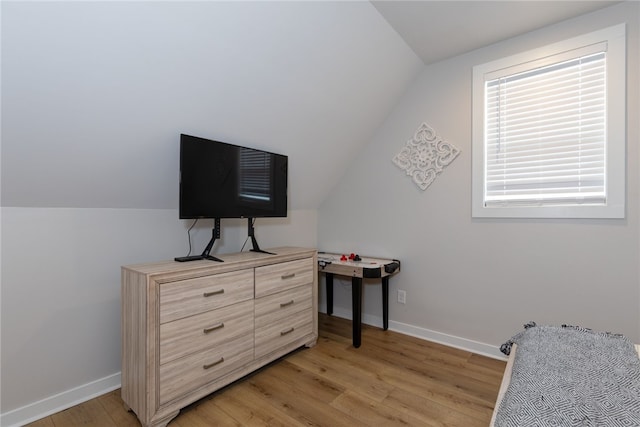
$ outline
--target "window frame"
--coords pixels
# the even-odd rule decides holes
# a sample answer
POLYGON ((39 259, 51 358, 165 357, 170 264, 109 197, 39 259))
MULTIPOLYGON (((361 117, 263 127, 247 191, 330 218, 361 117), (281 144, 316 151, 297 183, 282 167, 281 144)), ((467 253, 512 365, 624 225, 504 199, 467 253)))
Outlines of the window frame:
POLYGON ((543 47, 479 65, 473 67, 472 122, 472 217, 483 218, 625 218, 626 182, 626 24, 619 24, 543 47), (489 76, 503 69, 518 66, 528 69, 537 69, 546 58, 600 43, 606 43, 607 48, 606 71, 607 92, 606 97, 606 163, 605 167, 606 203, 601 205, 568 204, 560 205, 539 205, 485 206, 485 76, 489 76))

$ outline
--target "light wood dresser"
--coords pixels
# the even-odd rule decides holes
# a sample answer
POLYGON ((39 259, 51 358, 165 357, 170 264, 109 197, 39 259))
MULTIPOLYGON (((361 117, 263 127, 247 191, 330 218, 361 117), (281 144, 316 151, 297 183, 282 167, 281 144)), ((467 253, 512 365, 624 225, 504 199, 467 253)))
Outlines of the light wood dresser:
POLYGON ((164 426, 179 413, 180 409, 267 364, 301 346, 311 347, 317 342, 317 253, 315 249, 282 247, 269 249, 270 254, 247 252, 217 256, 225 262, 204 261, 182 263, 172 261, 126 266, 122 268, 122 398, 127 408, 135 412, 143 426, 164 426))

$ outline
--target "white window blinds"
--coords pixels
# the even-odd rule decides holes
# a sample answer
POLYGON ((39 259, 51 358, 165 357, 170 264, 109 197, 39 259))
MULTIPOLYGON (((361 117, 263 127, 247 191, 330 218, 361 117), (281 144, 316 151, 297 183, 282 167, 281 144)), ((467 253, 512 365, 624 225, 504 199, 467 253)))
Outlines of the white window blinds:
POLYGON ((591 46, 587 55, 581 50, 577 56, 565 53, 545 60, 543 65, 532 68, 520 65, 499 71, 500 76, 485 76, 485 175, 484 206, 588 204, 606 204, 606 198, 606 68, 606 43, 595 48, 591 46))

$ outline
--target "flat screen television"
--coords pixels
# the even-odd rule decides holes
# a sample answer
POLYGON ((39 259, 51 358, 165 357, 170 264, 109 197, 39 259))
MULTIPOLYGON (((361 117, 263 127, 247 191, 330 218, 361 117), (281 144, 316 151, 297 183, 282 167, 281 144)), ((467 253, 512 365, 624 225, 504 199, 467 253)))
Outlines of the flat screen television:
POLYGON ((214 218, 215 222, 212 238, 202 254, 174 258, 180 262, 204 259, 218 261, 222 260, 209 255, 215 240, 220 237, 220 218, 248 218, 248 235, 252 241, 253 247, 252 251, 263 252, 259 247, 254 235, 253 222, 254 218, 271 217, 287 217, 288 156, 189 135, 181 134, 180 141, 179 219, 214 218))
POLYGON ((179 219, 212 218, 242 218, 287 217, 287 206, 288 156, 183 134, 180 136, 180 168, 179 219))

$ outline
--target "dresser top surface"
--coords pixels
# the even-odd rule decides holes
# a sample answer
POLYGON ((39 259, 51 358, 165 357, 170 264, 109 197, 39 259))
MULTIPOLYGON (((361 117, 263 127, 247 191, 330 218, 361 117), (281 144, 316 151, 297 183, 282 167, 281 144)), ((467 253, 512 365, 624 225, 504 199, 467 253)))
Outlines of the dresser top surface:
POLYGON ((276 247, 265 250, 272 253, 244 252, 225 254, 215 254, 215 256, 224 262, 220 262, 207 260, 201 260, 186 262, 177 262, 173 260, 169 260, 157 262, 128 265, 122 267, 123 270, 136 272, 148 275, 155 275, 171 273, 183 273, 199 271, 205 271, 213 273, 231 270, 235 270, 239 268, 249 268, 283 262, 287 261, 316 255, 316 249, 311 248, 289 247, 276 247))

